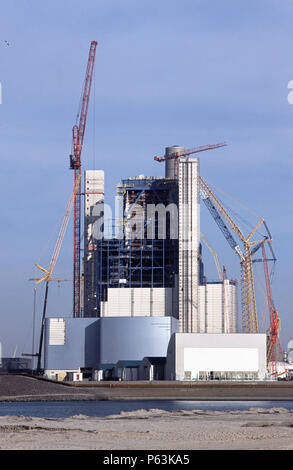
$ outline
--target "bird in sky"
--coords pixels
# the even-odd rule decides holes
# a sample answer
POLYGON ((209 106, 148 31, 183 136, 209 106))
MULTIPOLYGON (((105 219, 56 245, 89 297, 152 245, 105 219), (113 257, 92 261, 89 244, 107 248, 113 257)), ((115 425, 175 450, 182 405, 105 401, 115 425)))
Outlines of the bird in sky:
POLYGON ((6 40, 4 40, 5 45, 8 46, 11 44, 6 40))

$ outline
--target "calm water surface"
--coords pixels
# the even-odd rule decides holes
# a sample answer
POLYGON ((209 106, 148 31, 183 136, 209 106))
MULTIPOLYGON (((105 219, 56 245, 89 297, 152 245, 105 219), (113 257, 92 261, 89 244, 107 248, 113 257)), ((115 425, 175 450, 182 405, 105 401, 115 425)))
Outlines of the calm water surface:
POLYGON ((10 415, 11 416, 25 416, 51 418, 64 418, 80 414, 95 417, 104 417, 113 414, 118 414, 122 411, 134 411, 142 409, 148 410, 153 409, 159 409, 167 411, 182 410, 216 410, 220 411, 225 410, 246 410, 253 407, 262 408, 270 408, 281 407, 289 410, 293 410, 293 401, 230 401, 226 402, 220 401, 161 401, 154 400, 138 401, 121 401, 81 401, 51 402, 0 402, 0 416, 10 415))

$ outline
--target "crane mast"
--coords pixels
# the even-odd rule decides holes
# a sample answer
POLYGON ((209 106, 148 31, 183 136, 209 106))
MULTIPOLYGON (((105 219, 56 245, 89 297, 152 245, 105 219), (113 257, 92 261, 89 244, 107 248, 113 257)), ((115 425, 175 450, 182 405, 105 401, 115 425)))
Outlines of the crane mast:
POLYGON ((82 98, 81 107, 80 111, 77 116, 80 122, 73 127, 72 151, 72 155, 70 155, 70 168, 74 170, 74 186, 76 189, 74 199, 74 220, 73 224, 74 228, 73 259, 73 317, 80 317, 80 257, 81 211, 81 154, 83 145, 90 94, 94 67, 97 42, 92 40, 90 47, 82 98))
POLYGON ((266 252, 264 244, 261 245, 262 253, 266 286, 268 305, 269 310, 270 314, 270 325, 268 337, 267 354, 267 361, 268 365, 271 361, 272 372, 272 376, 276 375, 277 371, 277 354, 278 338, 280 326, 280 321, 278 313, 275 309, 272 297, 270 279, 269 275, 267 259, 266 252))
POLYGON ((52 278, 53 271, 57 262, 61 248, 68 224, 71 211, 73 203, 77 188, 80 182, 80 175, 76 181, 72 192, 69 199, 66 210, 60 229, 54 249, 51 259, 49 268, 48 270, 42 267, 38 264, 35 265, 45 274, 42 277, 36 280, 35 285, 37 285, 46 280, 46 284, 44 300, 42 317, 40 337, 39 346, 39 352, 35 355, 38 357, 37 368, 37 372, 39 373, 41 369, 41 363, 43 343, 44 331, 48 297, 49 283, 55 278, 52 278))

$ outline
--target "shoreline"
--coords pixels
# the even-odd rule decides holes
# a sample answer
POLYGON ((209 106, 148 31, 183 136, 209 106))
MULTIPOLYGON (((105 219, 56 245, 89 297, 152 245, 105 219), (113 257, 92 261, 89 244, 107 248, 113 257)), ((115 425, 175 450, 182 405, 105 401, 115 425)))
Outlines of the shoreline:
POLYGON ((165 401, 169 400, 192 401, 293 401, 293 382, 282 381, 276 382, 190 382, 108 382, 65 383, 54 381, 41 377, 36 377, 26 374, 0 374, 0 402, 31 401, 117 401, 135 400, 139 401, 156 400, 165 401))
POLYGON ((0 375, 0 403, 4 412, 0 419, 0 450, 15 450, 173 450, 250 450, 293 450, 293 410, 284 407, 281 402, 293 400, 293 383, 251 383, 247 384, 215 383, 193 384, 177 383, 173 384, 151 383, 108 383, 72 385, 37 379, 29 375, 5 375, 0 375), (43 402, 44 408, 50 402, 71 401, 76 403, 72 417, 39 417, 16 415, 5 413, 5 403, 34 402, 43 402), (220 401, 224 403, 230 401, 247 401, 246 409, 222 410, 200 409, 200 404, 192 410, 181 409, 166 411, 157 403, 152 404, 151 409, 145 409, 144 404, 148 400, 157 401, 220 401), (140 401, 137 411, 123 411, 123 406, 118 406, 119 414, 111 414, 99 417, 83 414, 83 407, 77 403, 101 401, 135 401, 140 401), (257 401, 267 401, 280 402, 266 407, 260 403, 253 407, 248 404, 257 401))

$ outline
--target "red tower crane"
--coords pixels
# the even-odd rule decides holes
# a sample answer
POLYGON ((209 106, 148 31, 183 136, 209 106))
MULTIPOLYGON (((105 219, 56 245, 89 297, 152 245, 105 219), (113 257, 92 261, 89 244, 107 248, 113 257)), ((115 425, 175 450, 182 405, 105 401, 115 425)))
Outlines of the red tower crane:
POLYGON ((75 193, 74 202, 74 238, 73 285, 73 317, 80 317, 80 244, 81 222, 81 154, 83 145, 86 123, 89 102, 95 58, 97 43, 96 41, 92 41, 90 47, 82 98, 80 109, 77 116, 77 121, 79 117, 79 123, 73 126, 72 154, 70 157, 70 169, 74 170, 74 186, 77 188, 75 193))
POLYGON ((175 166, 174 170, 175 176, 176 178, 178 175, 178 158, 181 157, 186 156, 204 151, 214 149, 225 146, 227 146, 227 142, 223 142, 223 143, 207 145, 194 148, 187 150, 186 150, 175 152, 169 155, 161 157, 157 156, 154 157, 154 160, 160 162, 172 159, 175 159, 175 166))
POLYGON ((270 325, 268 334, 267 355, 267 363, 271 362, 271 372, 274 377, 277 372, 277 363, 276 365, 278 359, 277 355, 279 343, 279 339, 280 319, 278 313, 275 309, 272 297, 271 290, 267 259, 264 243, 261 245, 262 249, 262 254, 266 284, 267 298, 270 315, 270 325))

